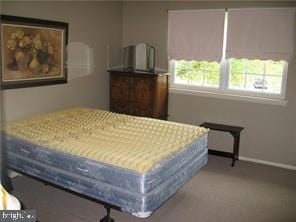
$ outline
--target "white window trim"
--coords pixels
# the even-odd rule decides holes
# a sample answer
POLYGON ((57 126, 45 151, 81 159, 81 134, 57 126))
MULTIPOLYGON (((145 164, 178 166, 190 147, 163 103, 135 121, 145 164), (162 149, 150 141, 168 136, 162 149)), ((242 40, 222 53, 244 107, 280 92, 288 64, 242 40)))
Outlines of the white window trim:
POLYGON ((288 101, 285 99, 287 76, 288 63, 285 63, 283 72, 281 94, 264 93, 264 94, 256 92, 242 90, 236 89, 228 89, 229 79, 229 75, 228 71, 229 65, 229 60, 226 60, 221 63, 220 68, 220 75, 219 88, 199 86, 195 86, 182 84, 177 84, 173 81, 175 81, 175 62, 170 60, 169 65, 169 72, 172 74, 170 80, 170 90, 169 88, 170 93, 174 93, 178 94, 199 96, 223 99, 227 99, 244 101, 257 103, 277 105, 286 106, 288 101))
POLYGON ((175 88, 170 86, 169 91, 170 93, 175 94, 186 95, 202 97, 231 100, 247 102, 263 104, 275 105, 282 106, 286 106, 288 102, 287 100, 276 99, 272 99, 259 97, 245 96, 246 95, 231 94, 221 93, 206 91, 199 91, 193 90, 187 89, 189 90, 175 88))

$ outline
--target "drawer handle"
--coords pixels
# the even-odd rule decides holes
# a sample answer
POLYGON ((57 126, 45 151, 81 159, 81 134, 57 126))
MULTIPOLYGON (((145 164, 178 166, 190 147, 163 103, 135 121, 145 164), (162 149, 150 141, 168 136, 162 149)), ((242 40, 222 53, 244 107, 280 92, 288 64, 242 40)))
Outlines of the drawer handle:
POLYGON ((28 154, 31 152, 22 148, 20 150, 25 153, 28 154))
POLYGON ((90 170, 88 169, 84 169, 77 167, 75 168, 78 170, 84 172, 88 172, 90 170))

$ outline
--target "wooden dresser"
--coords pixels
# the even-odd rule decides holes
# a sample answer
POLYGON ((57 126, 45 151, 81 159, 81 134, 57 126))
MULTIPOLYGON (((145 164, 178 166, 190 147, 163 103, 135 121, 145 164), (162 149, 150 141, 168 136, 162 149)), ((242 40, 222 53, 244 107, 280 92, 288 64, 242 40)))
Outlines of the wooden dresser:
POLYGON ((115 69, 113 70, 109 70, 110 76, 110 111, 120 113, 138 116, 148 117, 162 119, 167 119, 168 115, 168 82, 169 73, 146 73, 134 71, 129 71, 121 69, 115 69))

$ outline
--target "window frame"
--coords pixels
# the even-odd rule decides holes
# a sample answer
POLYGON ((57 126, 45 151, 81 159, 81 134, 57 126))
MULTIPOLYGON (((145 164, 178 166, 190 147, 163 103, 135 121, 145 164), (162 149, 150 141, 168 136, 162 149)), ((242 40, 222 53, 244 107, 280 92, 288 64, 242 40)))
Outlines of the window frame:
POLYGON ((287 79, 288 63, 285 61, 284 63, 282 77, 281 90, 280 94, 270 93, 266 92, 262 92, 251 91, 240 89, 229 89, 230 67, 230 59, 223 59, 220 63, 220 72, 219 83, 218 88, 212 87, 203 86, 199 86, 187 84, 183 84, 175 83, 175 75, 176 77, 175 68, 175 60, 169 61, 169 72, 172 74, 170 84, 170 89, 176 89, 179 91, 192 91, 196 93, 215 93, 215 94, 245 97, 263 99, 285 100, 287 79))

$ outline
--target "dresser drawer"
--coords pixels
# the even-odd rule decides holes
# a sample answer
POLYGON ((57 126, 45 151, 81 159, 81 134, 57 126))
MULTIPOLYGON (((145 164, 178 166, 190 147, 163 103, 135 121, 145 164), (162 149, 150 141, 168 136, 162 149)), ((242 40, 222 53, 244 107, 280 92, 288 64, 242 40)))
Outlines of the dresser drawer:
POLYGON ((110 96, 111 94, 111 99, 124 100, 128 101, 129 99, 129 88, 126 86, 111 86, 111 91, 110 96))
POLYGON ((130 84, 132 80, 132 77, 128 76, 120 75, 115 75, 111 74, 110 83, 111 86, 127 86, 127 88, 130 84))
POLYGON ((130 105, 128 100, 126 100, 114 99, 110 101, 110 111, 118 113, 126 114, 130 114, 130 105))
POLYGON ((131 98, 133 102, 138 103, 151 104, 152 98, 153 100, 153 83, 150 79, 146 78, 136 77, 135 79, 134 77, 133 86, 131 92, 131 98))
POLYGON ((131 115, 146 117, 151 117, 153 113, 153 111, 151 105, 146 103, 142 103, 134 102, 133 104, 132 102, 131 111, 131 115))

